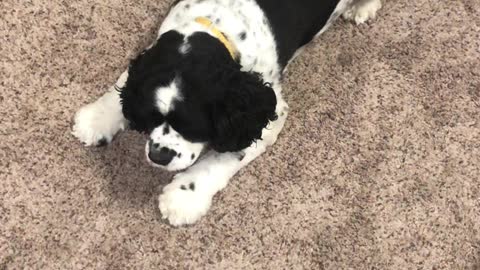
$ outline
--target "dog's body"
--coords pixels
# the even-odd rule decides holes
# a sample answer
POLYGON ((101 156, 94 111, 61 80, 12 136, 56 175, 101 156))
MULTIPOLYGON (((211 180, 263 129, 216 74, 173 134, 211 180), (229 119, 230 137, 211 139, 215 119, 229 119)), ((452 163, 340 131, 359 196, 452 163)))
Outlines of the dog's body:
POLYGON ((186 170, 176 175, 171 183, 165 187, 159 198, 159 205, 162 215, 173 225, 192 224, 207 212, 214 194, 225 187, 229 180, 236 172, 265 151, 266 147, 273 144, 282 129, 287 116, 288 107, 281 94, 281 76, 289 62, 297 55, 301 48, 324 31, 340 14, 360 24, 373 17, 381 5, 379 0, 183 0, 175 3, 160 28, 157 41, 134 60, 127 71, 122 74, 113 88, 97 101, 84 107, 76 114, 73 134, 87 145, 99 145, 110 142, 115 134, 127 127, 150 134, 150 139, 146 146, 147 159, 152 165, 169 170, 186 170), (208 152, 200 158, 202 152, 208 152))

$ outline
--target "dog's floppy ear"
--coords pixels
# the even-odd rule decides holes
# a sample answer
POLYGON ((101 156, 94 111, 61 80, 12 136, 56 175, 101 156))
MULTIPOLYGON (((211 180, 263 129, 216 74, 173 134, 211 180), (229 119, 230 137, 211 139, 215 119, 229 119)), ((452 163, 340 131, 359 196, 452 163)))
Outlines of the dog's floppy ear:
POLYGON ((277 116, 275 112, 277 100, 274 91, 269 84, 265 83, 257 73, 241 71, 241 65, 233 59, 223 44, 217 39, 206 33, 196 33, 187 38, 191 49, 188 53, 182 66, 182 78, 195 86, 192 92, 201 93, 208 97, 206 103, 211 121, 212 128, 209 137, 210 146, 218 152, 236 152, 248 147, 257 140, 261 139, 262 131, 270 122, 276 120, 277 116))
POLYGON ((258 74, 246 72, 243 72, 238 69, 227 75, 224 79, 222 87, 225 87, 225 91, 215 101, 212 107, 211 115, 213 122, 213 133, 210 143, 213 149, 219 152, 232 152, 239 151, 249 146, 254 142, 261 139, 263 129, 266 128, 270 121, 276 120, 277 116, 275 112, 276 106, 276 96, 270 84, 264 83, 258 74))
POLYGON ((167 85, 173 81, 175 77, 175 68, 181 60, 181 56, 177 49, 183 41, 184 36, 177 32, 172 30, 163 34, 156 42, 153 46, 147 49, 131 61, 128 72, 128 78, 124 87, 119 89, 121 98, 123 115, 128 119, 130 128, 142 132, 150 132, 154 127, 159 125, 164 121, 163 117, 155 106, 153 100, 155 100, 155 91, 158 87, 167 85))

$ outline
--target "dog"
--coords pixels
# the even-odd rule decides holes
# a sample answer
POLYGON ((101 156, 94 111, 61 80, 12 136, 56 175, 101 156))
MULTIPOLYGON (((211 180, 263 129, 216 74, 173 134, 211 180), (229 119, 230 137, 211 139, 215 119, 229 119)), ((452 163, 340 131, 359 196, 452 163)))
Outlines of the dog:
POLYGON ((340 16, 359 24, 374 18, 382 4, 379 0, 176 0, 160 28, 155 42, 137 56, 107 93, 94 102, 81 108, 74 117, 73 135, 87 146, 101 146, 110 143, 116 134, 127 128, 148 134, 149 138, 145 145, 146 160, 153 166, 170 171, 179 171, 159 196, 159 207, 162 217, 175 226, 193 224, 206 214, 211 205, 213 196, 225 187, 230 179, 242 168, 265 151, 268 146, 274 144, 284 125, 288 112, 288 105, 282 97, 282 76, 288 65, 302 50, 305 45, 321 34, 340 16))

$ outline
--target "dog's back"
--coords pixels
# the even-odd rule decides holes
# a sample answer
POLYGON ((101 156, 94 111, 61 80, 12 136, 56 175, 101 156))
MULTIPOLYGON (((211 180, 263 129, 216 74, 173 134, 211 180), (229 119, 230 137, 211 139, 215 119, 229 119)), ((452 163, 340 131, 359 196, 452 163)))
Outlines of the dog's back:
POLYGON ((312 40, 321 30, 327 23, 340 0, 256 0, 268 18, 278 44, 279 61, 282 66, 286 65, 288 61, 294 54, 296 50, 312 40))

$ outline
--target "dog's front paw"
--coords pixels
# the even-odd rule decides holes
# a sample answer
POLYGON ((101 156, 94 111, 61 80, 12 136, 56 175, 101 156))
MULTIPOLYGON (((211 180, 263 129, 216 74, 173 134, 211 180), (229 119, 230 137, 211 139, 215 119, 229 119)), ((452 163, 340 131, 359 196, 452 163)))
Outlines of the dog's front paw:
POLYGON ((116 133, 126 128, 126 121, 123 116, 120 105, 112 102, 117 102, 119 101, 109 99, 114 99, 114 97, 109 97, 107 92, 107 94, 95 102, 82 107, 76 114, 74 120, 74 124, 72 134, 87 146, 101 146, 110 143, 116 133))
POLYGON ((209 193, 201 190, 196 184, 201 182, 195 174, 181 173, 175 176, 173 181, 163 189, 163 193, 159 197, 159 208, 163 218, 168 220, 171 225, 178 226, 192 224, 199 220, 203 216, 205 215, 210 207, 212 199, 212 195, 209 193))
POLYGON ((366 22, 371 19, 375 19, 377 11, 381 9, 382 5, 381 0, 364 0, 364 1, 354 5, 348 10, 343 14, 343 17, 348 20, 354 21, 357 25, 362 24, 366 22))

